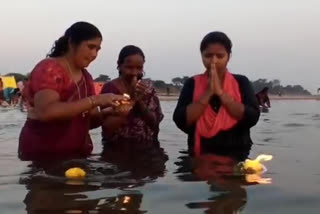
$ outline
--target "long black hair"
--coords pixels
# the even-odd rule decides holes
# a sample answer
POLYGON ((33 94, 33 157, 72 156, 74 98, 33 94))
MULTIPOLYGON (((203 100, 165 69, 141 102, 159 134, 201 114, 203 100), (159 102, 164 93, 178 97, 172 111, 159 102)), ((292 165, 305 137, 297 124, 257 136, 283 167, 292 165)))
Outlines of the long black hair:
POLYGON ((47 56, 48 57, 58 57, 63 56, 67 51, 68 53, 69 45, 69 40, 73 45, 77 46, 82 42, 88 40, 96 38, 102 38, 102 35, 98 28, 92 24, 91 24, 87 22, 76 22, 70 27, 65 31, 64 35, 57 40, 55 42, 50 52, 47 56))

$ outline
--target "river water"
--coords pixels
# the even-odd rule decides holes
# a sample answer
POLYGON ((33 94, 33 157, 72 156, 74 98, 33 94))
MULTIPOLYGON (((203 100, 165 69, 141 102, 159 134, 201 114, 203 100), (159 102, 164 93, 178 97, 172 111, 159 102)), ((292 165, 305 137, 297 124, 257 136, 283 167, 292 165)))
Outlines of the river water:
POLYGON ((269 179, 270 183, 249 182, 245 175, 224 176, 223 172, 229 168, 228 164, 219 167, 215 166, 203 171, 210 175, 204 175, 198 170, 194 170, 192 162, 186 153, 187 145, 185 135, 177 129, 172 121, 172 112, 175 106, 175 101, 166 101, 161 102, 165 117, 161 125, 160 138, 161 145, 169 159, 162 155, 156 154, 145 157, 136 162, 127 162, 117 165, 105 162, 100 157, 101 146, 100 130, 96 129, 91 132, 95 147, 92 157, 86 160, 71 160, 52 167, 51 171, 42 171, 37 169, 29 162, 20 161, 17 157, 18 136, 26 116, 18 110, 0 110, 0 214, 19 213, 39 213, 43 214, 62 213, 216 213, 319 213, 320 207, 320 101, 287 101, 273 101, 270 113, 262 113, 259 123, 251 130, 254 143, 249 157, 253 158, 262 153, 274 155, 273 160, 265 164, 268 169, 261 177, 269 179), (87 179, 81 181, 71 181, 64 178, 61 170, 76 165, 85 167, 88 173, 87 179))

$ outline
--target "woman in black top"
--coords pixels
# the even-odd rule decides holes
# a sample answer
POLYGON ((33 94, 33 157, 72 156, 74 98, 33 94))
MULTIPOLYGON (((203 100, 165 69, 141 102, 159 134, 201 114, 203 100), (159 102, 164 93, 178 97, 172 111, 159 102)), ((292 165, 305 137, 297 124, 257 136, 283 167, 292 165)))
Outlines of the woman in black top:
POLYGON ((212 153, 224 155, 231 155, 240 160, 245 159, 249 153, 252 143, 250 136, 250 128, 256 124, 260 115, 258 104, 254 91, 248 78, 244 76, 229 73, 227 67, 231 52, 232 44, 229 38, 223 32, 211 32, 205 36, 201 43, 200 47, 203 63, 206 69, 205 73, 192 77, 186 81, 180 95, 176 108, 174 112, 173 119, 179 129, 188 134, 188 142, 189 152, 191 155, 199 153, 199 154, 212 153), (204 127, 211 127, 204 131, 200 130, 204 127), (195 143, 197 140, 196 136, 199 136, 199 143, 195 143), (207 117, 208 111, 213 113, 207 117), (199 87, 205 88, 201 91, 199 87), (222 112, 226 112, 221 117, 222 112), (197 153, 197 144, 199 148, 197 153))

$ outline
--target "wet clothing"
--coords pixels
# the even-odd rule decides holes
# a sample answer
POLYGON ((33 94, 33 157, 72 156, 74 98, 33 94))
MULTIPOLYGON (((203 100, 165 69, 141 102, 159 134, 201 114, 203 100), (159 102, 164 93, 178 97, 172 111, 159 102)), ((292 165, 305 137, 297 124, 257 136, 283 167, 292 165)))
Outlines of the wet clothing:
MULTIPOLYGON (((155 90, 149 82, 144 82, 148 87, 146 91, 147 95, 145 97, 142 101, 151 113, 155 116, 157 125, 154 128, 147 124, 141 112, 135 106, 128 115, 126 119, 126 123, 117 130, 110 134, 107 129, 103 127, 103 134, 102 132, 104 148, 107 149, 126 151, 131 152, 129 151, 137 150, 135 151, 146 149, 154 146, 158 147, 159 145, 158 137, 159 129, 159 125, 163 118, 163 114, 161 108, 160 103, 155 90)), ((105 84, 103 88, 101 93, 107 93, 122 94, 114 82, 110 82, 105 84)))
MULTIPOLYGON (((44 122, 29 118, 28 117, 21 131, 19 142, 19 157, 24 160, 35 160, 42 159, 63 158, 72 156, 77 157, 83 157, 88 156, 91 152, 93 147, 89 134, 89 128, 90 116, 87 114, 81 114, 73 118, 44 122)), ((93 81, 91 76, 88 72, 84 70, 82 79, 77 83, 80 91, 80 95, 74 82, 69 75, 69 73, 54 59, 48 58, 37 64, 31 73, 29 82, 25 87, 24 92, 31 111, 34 104, 34 97, 37 92, 46 89, 50 89, 56 91, 60 96, 60 100, 63 102, 72 102, 94 94, 93 81)))
MULTIPOLYGON (((258 103, 254 92, 250 82, 245 76, 232 74, 235 80, 237 81, 241 97, 241 101, 244 105, 244 117, 231 128, 219 131, 215 136, 207 138, 205 137, 201 137, 201 154, 208 153, 212 153, 226 155, 231 152, 249 153, 252 143, 250 135, 250 128, 256 124, 259 118, 260 114, 258 103)), ((192 124, 191 126, 187 126, 186 121, 186 114, 187 106, 193 102, 193 96, 195 88, 195 81, 194 77, 190 77, 185 83, 182 90, 176 107, 173 115, 173 119, 178 128, 180 129, 188 135, 188 145, 189 153, 193 155, 194 153, 195 138, 196 124, 192 124)), ((221 108, 221 102, 218 96, 211 96, 210 105, 211 109, 217 114, 221 108)))

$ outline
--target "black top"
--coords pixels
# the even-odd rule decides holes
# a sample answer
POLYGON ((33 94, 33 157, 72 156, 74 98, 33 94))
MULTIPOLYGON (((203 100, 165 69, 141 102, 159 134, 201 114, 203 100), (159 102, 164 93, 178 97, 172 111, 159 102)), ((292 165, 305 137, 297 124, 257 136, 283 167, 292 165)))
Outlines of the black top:
MULTIPOLYGON (((250 128, 256 124, 259 118, 260 114, 258 102, 251 84, 247 77, 240 75, 233 74, 234 77, 239 85, 240 92, 245 109, 243 119, 237 123, 234 127, 226 131, 221 131, 215 136, 211 138, 201 138, 201 153, 212 153, 225 155, 234 154, 239 152, 240 156, 248 155, 251 148, 252 142, 250 135, 250 128)), ((173 119, 179 129, 188 134, 188 141, 189 153, 193 154, 195 128, 195 124, 188 127, 186 124, 186 112, 187 106, 193 102, 194 81, 193 77, 186 81, 181 92, 177 105, 173 115, 173 119)), ((218 112, 221 105, 219 97, 213 96, 210 101, 210 105, 215 112, 218 112)), ((236 157, 239 159, 244 159, 241 157, 236 157)))

